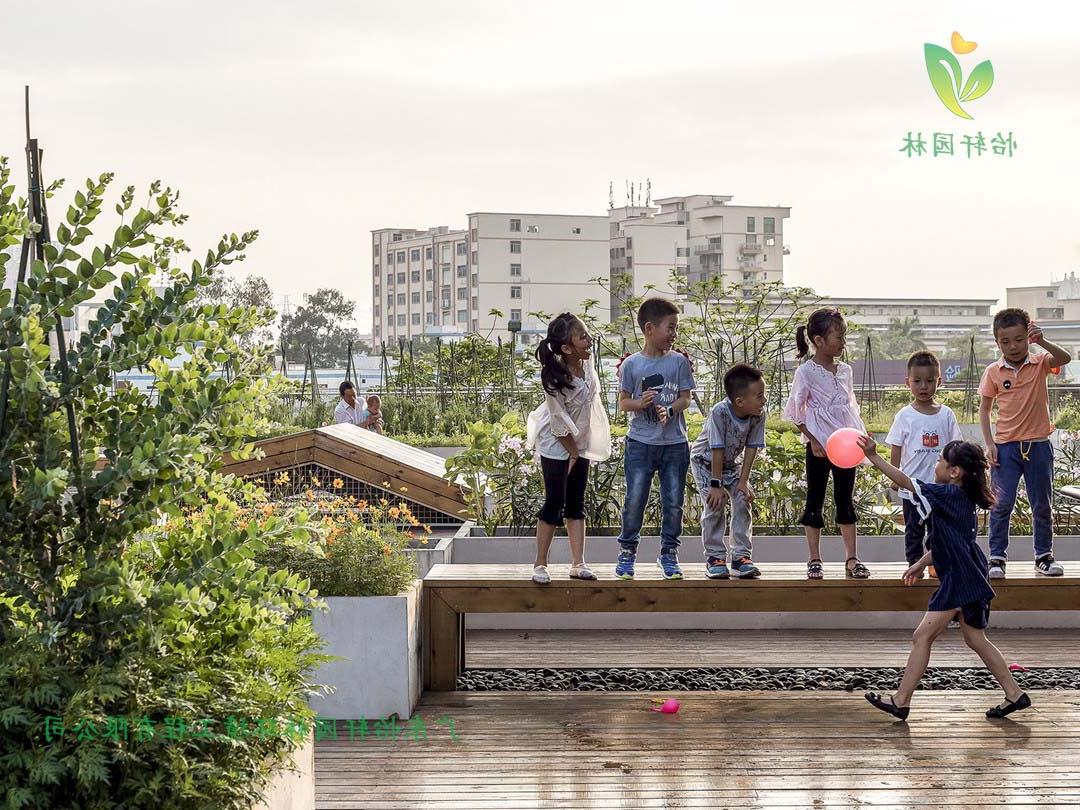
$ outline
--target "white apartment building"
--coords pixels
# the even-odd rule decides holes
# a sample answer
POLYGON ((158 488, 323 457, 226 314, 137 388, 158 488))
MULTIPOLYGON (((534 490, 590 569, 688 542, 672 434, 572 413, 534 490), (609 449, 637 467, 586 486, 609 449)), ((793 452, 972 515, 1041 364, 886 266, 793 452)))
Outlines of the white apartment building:
MULTIPOLYGON (((678 291, 671 289, 670 273, 675 268, 693 282, 719 276, 729 291, 740 290, 748 297, 754 284, 783 281, 783 257, 789 253, 783 238, 783 220, 790 216, 790 207, 731 205, 731 195, 691 195, 656 199, 656 206, 628 206, 610 209, 609 214, 611 246, 609 256, 613 288, 621 278, 627 282, 624 295, 642 296, 648 293, 678 298, 678 291)), ((612 295, 613 312, 617 314, 619 295, 612 295)))
MULTIPOLYGON (((1075 272, 1071 272, 1062 279, 1045 286, 1015 287, 1006 289, 1006 306, 1022 308, 1037 322, 1050 340, 1070 350, 1074 357, 1080 360, 1080 280, 1075 272)), ((1067 369, 1070 377, 1077 377, 1078 370, 1069 365, 1067 369)))
MULTIPOLYGON (((372 232, 373 260, 373 339, 378 343, 425 336, 455 339, 474 331, 507 339, 514 328, 521 342, 532 343, 547 330, 547 321, 535 313, 556 314, 563 311, 580 311, 586 299, 601 300, 601 289, 591 280, 608 274, 608 217, 474 211, 467 215, 468 231, 452 231, 444 226, 423 231, 412 229, 381 229, 372 232), (488 314, 494 309, 502 313, 501 317, 488 314)), ((602 299, 594 311, 601 320, 608 320, 608 302, 602 299)))

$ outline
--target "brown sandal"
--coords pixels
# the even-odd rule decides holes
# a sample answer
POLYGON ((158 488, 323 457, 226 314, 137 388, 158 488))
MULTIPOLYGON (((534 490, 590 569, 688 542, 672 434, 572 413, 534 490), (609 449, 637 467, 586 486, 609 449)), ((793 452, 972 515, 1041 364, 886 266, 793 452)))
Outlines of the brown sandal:
POLYGON ((847 578, 862 579, 866 579, 870 578, 871 574, 870 570, 860 561, 855 557, 850 557, 845 562, 845 573, 847 578), (853 559, 857 565, 849 566, 846 563, 850 563, 853 559))
POLYGON ((808 561, 807 566, 807 578, 810 580, 819 580, 823 579, 823 567, 821 559, 813 559, 808 561))

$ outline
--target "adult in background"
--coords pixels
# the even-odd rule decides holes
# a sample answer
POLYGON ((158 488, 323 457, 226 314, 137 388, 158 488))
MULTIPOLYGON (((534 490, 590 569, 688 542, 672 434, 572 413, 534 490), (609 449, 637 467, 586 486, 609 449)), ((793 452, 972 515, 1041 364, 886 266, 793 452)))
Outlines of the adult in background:
POLYGON ((346 380, 339 385, 339 393, 341 398, 334 411, 334 424, 347 423, 363 428, 368 428, 379 420, 379 414, 373 415, 359 402, 354 385, 350 381, 346 380))

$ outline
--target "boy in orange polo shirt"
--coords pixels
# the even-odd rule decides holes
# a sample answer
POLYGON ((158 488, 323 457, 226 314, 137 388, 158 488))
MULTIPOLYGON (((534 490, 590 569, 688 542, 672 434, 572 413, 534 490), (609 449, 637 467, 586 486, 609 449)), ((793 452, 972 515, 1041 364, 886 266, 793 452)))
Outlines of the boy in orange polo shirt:
POLYGON ((1047 340, 1042 331, 1022 309, 1009 308, 998 311, 993 320, 994 337, 1003 356, 986 368, 979 385, 981 428, 991 467, 992 486, 997 500, 990 513, 989 538, 990 549, 989 576, 992 580, 1005 578, 1010 519, 1014 507, 1019 481, 1023 477, 1033 516, 1035 563, 1036 574, 1061 577, 1063 569, 1052 555, 1053 537, 1051 498, 1053 471, 1053 451, 1049 438, 1053 430, 1049 414, 1047 379, 1052 367, 1063 367, 1071 358, 1069 352, 1047 340), (991 433, 991 410, 995 400, 999 409, 995 433, 991 433), (1029 352, 1030 343, 1036 343, 1047 351, 1038 353, 1029 352))

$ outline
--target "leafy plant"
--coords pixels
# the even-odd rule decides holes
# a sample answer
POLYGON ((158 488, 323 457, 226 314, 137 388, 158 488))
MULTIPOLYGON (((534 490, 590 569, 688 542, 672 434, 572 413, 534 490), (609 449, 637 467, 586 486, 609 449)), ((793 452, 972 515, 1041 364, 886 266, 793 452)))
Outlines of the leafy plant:
MULTIPOLYGON (((259 419, 255 402, 266 390, 265 357, 237 342, 265 325, 266 312, 195 302, 199 291, 247 249, 257 233, 224 236, 205 256, 181 270, 177 261, 189 248, 169 230, 184 223, 176 191, 153 182, 146 207, 135 207, 133 186, 123 190, 114 208, 120 220, 111 237, 91 248, 92 228, 105 208, 112 175, 105 174, 76 191, 50 242, 42 240, 24 283, 0 290, 0 364, 4 378, 0 407, 0 794, 8 808, 246 808, 260 796, 268 776, 300 742, 285 735, 228 737, 220 726, 229 714, 262 720, 310 720, 308 672, 320 659, 308 616, 314 597, 299 577, 257 566, 252 558, 270 542, 309 543, 311 530, 300 517, 240 525, 237 506, 255 495, 251 487, 216 472, 222 452, 245 458, 259 419), (170 717, 189 723, 208 718, 207 735, 143 742, 124 734, 104 735, 109 718, 161 720, 170 717), (105 301, 83 334, 65 335, 60 320, 93 296, 105 301), (153 397, 132 387, 113 388, 113 375, 149 368, 155 376, 153 397), (46 734, 48 719, 67 730, 58 739, 46 734)), ((4 162, 0 162, 0 272, 9 263, 9 246, 41 225, 29 222, 26 201, 13 199, 4 162)))

